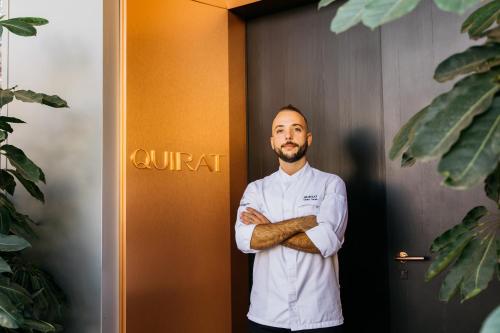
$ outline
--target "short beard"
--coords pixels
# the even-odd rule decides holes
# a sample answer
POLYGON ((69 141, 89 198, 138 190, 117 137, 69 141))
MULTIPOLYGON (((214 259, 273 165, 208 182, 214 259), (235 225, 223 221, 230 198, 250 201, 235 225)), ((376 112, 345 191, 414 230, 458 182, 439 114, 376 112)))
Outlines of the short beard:
POLYGON ((308 148, 308 144, 307 140, 306 140, 304 145, 300 146, 299 147, 298 151, 294 155, 290 156, 285 155, 282 150, 283 149, 277 148, 275 148, 274 151, 279 158, 285 162, 289 163, 293 163, 299 160, 304 156, 305 156, 308 148))

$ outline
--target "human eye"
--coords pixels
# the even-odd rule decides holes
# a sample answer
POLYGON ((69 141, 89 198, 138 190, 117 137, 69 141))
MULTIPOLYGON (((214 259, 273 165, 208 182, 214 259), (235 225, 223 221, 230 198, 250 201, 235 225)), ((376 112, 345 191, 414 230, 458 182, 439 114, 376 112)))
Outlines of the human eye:
POLYGON ((301 132, 303 130, 299 127, 295 127, 295 131, 297 132, 301 132))

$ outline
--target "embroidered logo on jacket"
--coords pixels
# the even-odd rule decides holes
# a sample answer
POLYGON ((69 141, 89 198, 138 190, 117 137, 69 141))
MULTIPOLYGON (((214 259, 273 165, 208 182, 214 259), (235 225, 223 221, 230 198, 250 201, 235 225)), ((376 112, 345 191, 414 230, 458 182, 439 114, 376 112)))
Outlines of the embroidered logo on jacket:
POLYGON ((318 195, 306 195, 303 197, 303 201, 317 201, 318 199, 318 195))

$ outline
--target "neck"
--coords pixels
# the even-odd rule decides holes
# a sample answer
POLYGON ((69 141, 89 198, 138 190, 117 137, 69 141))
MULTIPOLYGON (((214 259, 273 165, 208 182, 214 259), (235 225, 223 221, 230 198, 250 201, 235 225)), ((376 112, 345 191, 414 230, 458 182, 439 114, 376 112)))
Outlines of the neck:
POLYGON ((283 171, 289 175, 292 175, 298 171, 305 165, 307 161, 305 157, 305 156, 300 159, 300 160, 290 163, 284 161, 280 159, 279 160, 280 167, 284 170, 283 171))

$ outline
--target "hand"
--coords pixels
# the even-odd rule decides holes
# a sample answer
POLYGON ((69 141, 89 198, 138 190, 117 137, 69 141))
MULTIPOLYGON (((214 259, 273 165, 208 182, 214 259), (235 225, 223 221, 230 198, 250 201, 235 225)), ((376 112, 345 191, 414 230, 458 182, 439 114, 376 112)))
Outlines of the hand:
POLYGON ((241 213, 240 217, 242 222, 247 225, 252 224, 270 224, 271 222, 262 214, 258 211, 250 207, 247 207, 245 211, 241 213))

